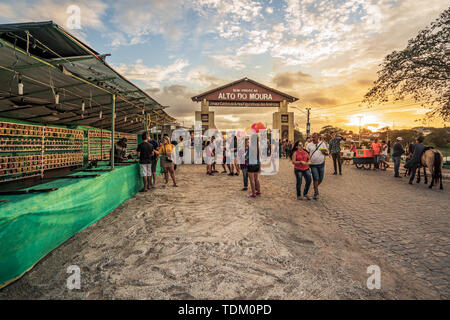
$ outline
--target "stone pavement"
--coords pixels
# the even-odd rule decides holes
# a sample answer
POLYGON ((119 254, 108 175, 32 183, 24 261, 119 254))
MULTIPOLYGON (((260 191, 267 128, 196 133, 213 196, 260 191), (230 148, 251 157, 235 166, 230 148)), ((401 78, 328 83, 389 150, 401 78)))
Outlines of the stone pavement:
MULTIPOLYGON (((321 197, 315 211, 327 222, 334 225, 345 238, 349 238, 372 257, 381 256, 387 259, 388 263, 404 269, 411 277, 413 281, 420 280, 435 291, 437 298, 449 299, 450 262, 449 253, 450 209, 449 184, 444 182, 444 191, 435 186, 431 191, 424 183, 408 185, 409 176, 398 179, 393 178, 393 171, 380 171, 357 169, 352 165, 343 165, 343 176, 334 176, 331 160, 327 162, 325 180, 320 187, 321 197)), ((279 183, 281 191, 292 193, 292 185, 288 187, 283 183, 279 183)), ((290 174, 289 169, 285 172, 282 165, 281 176, 290 174)), ((277 182, 286 181, 286 177, 270 181, 277 182)), ((263 181, 271 179, 263 177, 263 181)))

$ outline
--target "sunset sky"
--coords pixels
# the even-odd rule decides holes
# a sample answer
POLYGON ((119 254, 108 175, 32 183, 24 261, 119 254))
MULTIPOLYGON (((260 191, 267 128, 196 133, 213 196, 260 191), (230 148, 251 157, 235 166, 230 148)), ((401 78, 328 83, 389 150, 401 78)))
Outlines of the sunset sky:
MULTIPOLYGON (((137 0, 121 1, 94 0, 84 1, 44 0, 1 0, 0 5, 0 23, 53 20, 101 53, 112 53, 106 60, 122 74, 144 89, 161 104, 172 106, 166 111, 188 126, 193 124, 195 110, 201 106, 191 101, 191 97, 209 89, 245 77, 250 78, 299 98, 292 106, 312 108, 312 130, 318 130, 323 126, 329 124, 355 130, 359 126, 360 116, 363 125, 372 129, 388 126, 395 129, 425 125, 444 126, 443 121, 425 122, 415 120, 422 119, 427 110, 409 100, 397 103, 377 106, 370 110, 358 104, 376 77, 376 71, 383 58, 392 51, 404 49, 408 40, 438 17, 449 5, 448 1, 440 0, 419 1, 415 0, 395 1, 332 0, 314 1, 309 0, 263 1, 240 0, 144 1, 137 0), (70 30, 66 24, 68 18, 67 7, 73 3, 81 8, 81 30, 70 30)), ((271 125, 273 108, 217 108, 212 109, 216 114, 216 124, 219 129, 241 128, 260 121, 271 125)), ((305 131, 305 114, 291 107, 295 114, 300 130, 305 131)))

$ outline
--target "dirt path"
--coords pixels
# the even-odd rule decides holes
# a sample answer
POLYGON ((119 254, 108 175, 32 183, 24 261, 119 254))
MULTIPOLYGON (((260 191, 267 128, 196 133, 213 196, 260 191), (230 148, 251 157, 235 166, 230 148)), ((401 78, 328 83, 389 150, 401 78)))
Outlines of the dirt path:
POLYGON ((423 185, 410 186, 404 181, 394 181, 387 172, 376 173, 359 170, 345 166, 344 176, 331 176, 329 163, 319 201, 300 202, 295 199, 295 181, 291 164, 282 159, 279 175, 261 177, 263 197, 249 200, 241 190, 243 177, 230 177, 226 175, 207 177, 202 166, 183 166, 178 169, 179 188, 159 188, 132 198, 103 219, 75 236, 40 262, 36 267, 22 278, 0 292, 0 299, 32 298, 71 299, 360 299, 401 298, 449 298, 448 233, 449 229, 448 208, 450 204, 447 182, 444 191, 430 191, 423 185), (368 290, 366 268, 370 265, 381 266, 382 290, 368 290), (68 265, 78 265, 81 269, 81 289, 70 291, 66 288, 67 270, 68 265))

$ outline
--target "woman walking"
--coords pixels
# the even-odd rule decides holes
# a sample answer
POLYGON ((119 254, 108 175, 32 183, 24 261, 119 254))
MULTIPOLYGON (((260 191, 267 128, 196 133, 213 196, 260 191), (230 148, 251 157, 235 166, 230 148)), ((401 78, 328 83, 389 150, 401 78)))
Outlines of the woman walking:
POLYGON ((164 171, 165 183, 167 186, 168 182, 168 175, 170 174, 171 178, 173 182, 173 187, 177 187, 175 176, 174 165, 172 157, 172 152, 174 149, 174 145, 170 143, 170 140, 168 136, 167 136, 163 138, 163 143, 160 147, 157 152, 160 156, 161 161, 161 165, 164 171))
POLYGON ((309 162, 310 158, 308 153, 304 150, 302 142, 298 141, 294 145, 292 157, 292 162, 294 165, 294 171, 296 178, 296 182, 297 200, 303 200, 301 192, 302 177, 306 178, 305 179, 305 187, 303 193, 304 198, 307 200, 311 200, 308 194, 309 189, 311 184, 311 174, 309 168, 309 162))

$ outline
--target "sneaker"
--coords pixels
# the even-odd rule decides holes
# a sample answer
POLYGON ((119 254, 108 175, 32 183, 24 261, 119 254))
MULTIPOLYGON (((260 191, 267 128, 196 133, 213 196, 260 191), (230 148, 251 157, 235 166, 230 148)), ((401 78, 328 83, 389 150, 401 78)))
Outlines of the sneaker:
POLYGON ((308 195, 304 195, 304 198, 307 200, 311 200, 311 199, 308 195))
POLYGON ((260 196, 261 194, 261 192, 256 192, 256 196, 260 196))
POLYGON ((333 175, 337 175, 337 172, 334 172, 333 175))
POLYGON ((299 196, 297 196, 297 200, 303 200, 303 197, 299 196))
POLYGON ((248 198, 256 198, 256 195, 249 195, 248 198))
POLYGON ((223 172, 222 170, 222 174, 226 174, 227 172, 225 169, 223 172))
POLYGON ((314 193, 313 199, 315 200, 319 200, 318 199, 319 194, 318 193, 314 193))
POLYGON ((234 173, 230 173, 227 175, 231 176, 234 176, 234 173))
POLYGON ((249 188, 245 187, 240 190, 242 191, 247 191, 248 189, 249 188))
POLYGON ((340 171, 339 175, 342 176, 342 173, 340 171))
POLYGON ((235 176, 239 176, 239 173, 235 173, 235 176))

